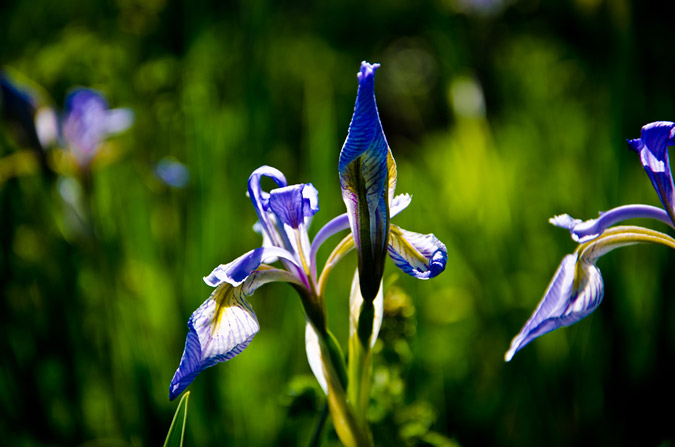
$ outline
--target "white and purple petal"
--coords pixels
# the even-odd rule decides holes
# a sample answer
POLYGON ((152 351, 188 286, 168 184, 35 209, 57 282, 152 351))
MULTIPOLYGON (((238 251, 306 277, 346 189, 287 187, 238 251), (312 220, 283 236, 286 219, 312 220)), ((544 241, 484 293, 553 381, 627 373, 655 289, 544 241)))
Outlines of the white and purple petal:
POLYGON ((232 359, 246 348, 259 329, 257 318, 246 298, 254 293, 257 288, 269 282, 286 282, 298 285, 301 284, 296 277, 287 271, 273 268, 262 264, 237 286, 222 281, 210 296, 191 316, 188 325, 189 330, 180 364, 171 382, 170 389, 170 399, 177 397, 196 377, 203 370, 218 363, 232 359))
POLYGON ((510 361, 515 354, 526 345, 536 338, 560 327, 571 325, 588 315, 598 306, 602 299, 604 290, 602 279, 599 269, 593 264, 584 263, 577 271, 578 254, 574 253, 564 257, 537 308, 516 337, 512 341, 510 348, 505 356, 505 361, 510 361), (575 275, 578 270, 583 275, 576 280, 575 275), (577 280, 578 286, 574 287, 577 280))
POLYGON ((247 347, 259 329, 258 320, 249 303, 240 289, 225 283, 219 286, 212 294, 192 315, 188 323, 189 332, 187 336, 185 347, 179 366, 170 384, 170 399, 177 397, 197 376, 201 371, 218 363, 232 359, 247 347))
POLYGON ((421 234, 408 231, 401 228, 395 225, 391 225, 390 235, 388 248, 389 254, 396 266, 406 273, 419 279, 427 279, 432 278, 444 271, 447 260, 447 250, 444 244, 432 234, 421 234))
POLYGON ((665 234, 646 228, 634 226, 611 227, 594 239, 580 245, 574 253, 566 256, 562 261, 537 308, 516 337, 512 341, 510 348, 504 358, 509 362, 517 352, 537 337, 564 326, 569 326, 586 317, 596 309, 603 298, 604 286, 600 271, 595 264, 600 257, 617 248, 638 243, 652 243, 664 245, 675 249, 675 239, 665 234))
POLYGON ((287 260, 299 267, 296 263, 294 256, 286 250, 275 246, 264 246, 248 252, 228 264, 222 264, 215 268, 209 275, 204 277, 204 282, 212 287, 216 287, 225 282, 237 287, 244 282, 254 270, 255 270, 264 262, 272 262, 278 258, 287 260))
POLYGON ((660 198, 671 218, 675 222, 675 189, 672 176, 667 148, 675 143, 675 123, 671 122, 653 122, 642 127, 640 139, 628 140, 630 148, 639 153, 641 162, 660 198))

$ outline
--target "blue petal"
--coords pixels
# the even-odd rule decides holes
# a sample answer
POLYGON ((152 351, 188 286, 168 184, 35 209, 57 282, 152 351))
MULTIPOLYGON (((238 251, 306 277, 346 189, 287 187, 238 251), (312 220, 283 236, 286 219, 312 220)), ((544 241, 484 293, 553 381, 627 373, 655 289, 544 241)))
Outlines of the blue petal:
POLYGON ((273 246, 268 246, 251 250, 228 264, 220 265, 213 270, 208 276, 204 277, 205 283, 215 288, 225 282, 233 286, 238 286, 248 278, 264 261, 271 262, 270 259, 282 258, 291 262, 300 267, 291 253, 281 248, 273 246))
POLYGON ((675 188, 672 177, 667 148, 670 145, 674 144, 674 135, 675 123, 669 122, 656 122, 643 126, 640 139, 628 140, 630 148, 639 153, 642 164, 667 211, 675 223, 675 188))
POLYGON ((447 250, 444 244, 432 234, 421 234, 404 230, 395 225, 391 225, 391 227, 388 250, 390 256, 396 265, 406 273, 419 279, 427 279, 432 278, 444 271, 447 260, 447 250))
POLYGON ((288 185, 282 172, 272 167, 264 165, 258 168, 250 175, 248 183, 248 193, 256 211, 260 224, 263 233, 272 244, 279 246, 283 246, 282 242, 274 230, 274 223, 271 222, 267 212, 269 208, 269 194, 264 192, 261 187, 260 182, 263 176, 271 178, 279 187, 284 187, 288 185))
POLYGON ((390 216, 389 211, 390 187, 395 185, 395 166, 379 118, 374 93, 374 74, 379 65, 363 62, 358 76, 359 84, 355 108, 347 138, 340 153, 339 170, 343 199, 346 205, 353 236, 359 255, 359 273, 361 277, 361 287, 364 298, 371 300, 376 296, 383 270, 390 216))
POLYGON ((269 202, 269 206, 282 223, 296 229, 302 224, 305 224, 319 210, 318 201, 318 191, 314 188, 312 184, 300 184, 274 189, 270 191, 269 202))
POLYGON ((595 265, 586 263, 578 271, 582 274, 582 278, 576 278, 578 254, 574 253, 564 257, 543 298, 530 318, 517 336, 513 340, 504 360, 509 361, 522 348, 536 338, 560 327, 568 326, 584 318, 597 308, 603 297, 604 287, 600 271, 595 265))
POLYGON ((180 364, 171 382, 170 389, 170 400, 176 398, 197 376, 201 371, 218 363, 232 359, 246 348, 259 329, 258 320, 249 303, 246 299, 241 288, 236 288, 228 284, 223 284, 217 288, 207 300, 192 315, 188 323, 189 331, 180 364))

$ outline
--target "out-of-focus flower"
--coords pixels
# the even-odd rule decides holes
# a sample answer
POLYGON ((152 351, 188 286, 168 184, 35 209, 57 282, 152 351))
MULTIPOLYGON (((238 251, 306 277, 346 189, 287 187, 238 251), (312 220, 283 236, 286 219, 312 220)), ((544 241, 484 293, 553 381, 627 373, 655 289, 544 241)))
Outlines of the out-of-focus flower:
POLYGON ((190 175, 190 171, 185 165, 170 157, 163 157, 157 164, 154 171, 156 176, 167 185, 174 188, 184 188, 189 183, 190 175))
POLYGON ((133 122, 134 116, 132 110, 127 108, 109 109, 106 101, 102 94, 92 89, 78 88, 70 92, 66 99, 64 114, 61 128, 64 145, 69 149, 80 167, 87 168, 97 153, 104 139, 128 129, 133 122))
POLYGON ((513 340, 505 358, 509 362, 516 353, 535 338, 563 326, 568 326, 584 318, 595 310, 603 298, 604 284, 600 271, 595 264, 599 257, 615 248, 645 242, 661 244, 675 249, 675 239, 664 233, 638 226, 612 226, 622 221, 634 218, 647 218, 662 221, 675 229, 675 195, 667 148, 675 142, 675 122, 656 122, 643 126, 640 139, 628 140, 630 148, 639 153, 641 162, 665 208, 639 204, 621 206, 602 213, 597 219, 584 221, 565 215, 555 216, 549 220, 552 224, 569 230, 573 239, 580 244, 574 253, 565 257, 537 308, 520 332, 513 340))

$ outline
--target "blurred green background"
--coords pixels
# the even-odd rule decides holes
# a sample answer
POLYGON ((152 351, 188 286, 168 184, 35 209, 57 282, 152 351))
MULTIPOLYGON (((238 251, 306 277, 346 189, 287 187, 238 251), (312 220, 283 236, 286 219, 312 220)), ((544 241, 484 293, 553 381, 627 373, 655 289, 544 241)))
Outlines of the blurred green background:
MULTIPOLYGON (((674 254, 660 246, 635 246, 619 250, 599 260, 606 285, 605 301, 589 319, 536 340, 507 364, 502 360, 510 342, 534 309, 562 257, 576 247, 566 231, 548 225, 547 218, 565 212, 579 218, 595 217, 598 211, 629 203, 661 205, 635 154, 629 151, 624 139, 639 137, 641 125, 658 120, 675 120, 671 12, 658 2, 617 0, 422 0, 290 2, 281 0, 217 1, 121 0, 5 1, 0 8, 0 61, 41 85, 60 109, 69 88, 79 85, 102 90, 112 107, 131 107, 137 116, 133 128, 107 142, 108 161, 95 166, 83 190, 84 210, 72 206, 78 182, 37 171, 7 176, 0 185, 0 444, 15 446, 150 446, 162 444, 178 402, 168 402, 168 386, 182 354, 189 316, 211 293, 201 278, 214 268, 261 244, 251 228, 257 217, 245 194, 249 172, 265 163, 281 169, 291 183, 312 182, 321 193, 312 233, 343 210, 336 164, 354 107, 359 61, 380 62, 376 91, 383 126, 398 164, 398 192, 412 193, 413 203, 395 222, 412 231, 435 233, 448 246, 448 269, 428 283, 402 276, 390 262, 385 275, 389 288, 386 317, 376 356, 371 417, 377 445, 456 445, 467 446, 674 445, 675 347, 674 254), (168 156, 187 165, 191 179, 185 188, 169 188, 154 175, 155 163, 168 156)), ((236 359, 203 372, 191 386, 186 446, 307 445, 323 403, 304 354, 304 325, 300 304, 291 287, 272 283, 251 298, 262 328, 248 349, 236 359)), ((329 323, 342 343, 346 342, 348 289, 357 260, 352 253, 334 272, 328 289, 329 323)), ((24 149, 7 126, 0 133, 0 163, 24 149)), ((323 445, 338 445, 329 425, 323 445)))

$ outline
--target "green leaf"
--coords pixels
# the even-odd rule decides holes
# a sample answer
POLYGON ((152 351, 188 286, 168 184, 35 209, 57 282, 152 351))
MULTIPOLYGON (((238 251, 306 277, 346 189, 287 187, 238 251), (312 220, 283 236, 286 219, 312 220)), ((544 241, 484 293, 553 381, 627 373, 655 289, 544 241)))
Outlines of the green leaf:
POLYGON ((164 444, 164 447, 182 447, 186 420, 187 416, 187 410, 188 398, 190 393, 188 390, 180 400, 164 444))

